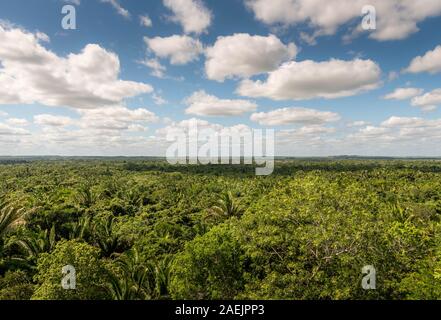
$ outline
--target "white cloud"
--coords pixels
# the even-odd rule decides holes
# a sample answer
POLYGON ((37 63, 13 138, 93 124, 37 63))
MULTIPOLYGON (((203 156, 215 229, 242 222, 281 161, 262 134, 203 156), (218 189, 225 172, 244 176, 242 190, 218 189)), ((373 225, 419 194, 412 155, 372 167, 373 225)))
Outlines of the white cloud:
MULTIPOLYGON (((238 136, 242 136, 251 132, 251 128, 243 124, 239 124, 231 126, 224 126, 219 124, 213 123, 195 118, 171 123, 166 127, 156 130, 154 138, 157 141, 162 141, 166 147, 171 144, 167 139, 167 135, 176 136, 187 135, 183 138, 187 141, 198 142, 200 146, 206 143, 207 139, 207 135, 213 135, 230 137, 235 135, 238 136), (189 130, 195 130, 196 128, 197 136, 190 134, 189 130)), ((228 147, 230 147, 230 144, 224 145, 219 141, 220 148, 224 150, 228 147)))
POLYGON ((347 123, 347 127, 351 127, 349 128, 356 127, 360 127, 369 125, 369 122, 363 121, 354 121, 352 122, 348 124, 347 123))
POLYGON ((206 7, 201 0, 163 0, 163 4, 174 13, 171 17, 172 21, 181 25, 185 33, 191 33, 200 34, 206 31, 211 24, 212 16, 211 12, 206 7))
POLYGON ((149 129, 148 128, 142 125, 138 124, 132 124, 130 125, 129 125, 127 130, 130 132, 145 132, 149 129))
POLYGON ((374 62, 370 60, 362 60, 358 59, 350 61, 332 59, 324 62, 316 62, 309 60, 298 62, 289 62, 284 64, 276 70, 270 73, 266 81, 257 81, 243 80, 236 91, 243 96, 254 97, 264 97, 276 100, 300 100, 316 98, 325 98, 329 99, 350 96, 363 92, 377 88, 379 84, 381 73, 380 67, 374 62))
POLYGON ((223 37, 219 37, 214 45, 206 50, 207 59, 205 65, 206 74, 209 79, 220 81, 233 77, 246 77, 274 70, 283 62, 293 59, 297 53, 297 47, 293 42, 285 46, 275 35, 263 36, 253 36, 243 33, 223 37))
POLYGON ((36 32, 35 37, 36 35, 36 38, 40 41, 49 43, 50 41, 50 39, 48 35, 44 33, 40 32, 36 32))
MULTIPOLYGON (((83 118, 75 119, 67 118, 67 122, 63 117, 55 116, 51 118, 47 115, 40 117, 41 125, 31 132, 4 124, 0 124, 0 144, 3 154, 17 155, 36 154, 85 155, 106 155, 110 156, 119 155, 132 156, 145 155, 162 155, 162 145, 161 141, 144 136, 147 130, 146 123, 153 119, 148 111, 127 110, 121 109, 113 112, 103 111, 101 120, 97 110, 93 110, 93 115, 89 116, 83 114, 83 118)), ((92 110, 84 110, 85 114, 92 110)))
POLYGON ((149 93, 153 90, 151 86, 146 84, 118 79, 120 68, 120 63, 117 55, 102 48, 95 44, 88 44, 79 55, 71 53, 66 57, 60 57, 43 47, 35 34, 29 33, 17 28, 8 28, 0 25, 0 60, 2 68, 0 68, 0 104, 29 104, 38 103, 50 106, 64 106, 78 109, 97 108, 121 104, 124 99, 144 93, 149 93))
POLYGON ((141 124, 152 123, 158 121, 158 117, 153 113, 146 109, 142 108, 132 110, 125 107, 111 107, 87 110, 81 110, 80 112, 81 118, 76 120, 69 117, 61 116, 57 116, 46 114, 36 115, 34 118, 34 123, 46 127, 59 127, 74 126, 90 132, 90 130, 103 130, 107 133, 114 134, 109 131, 122 131, 126 130, 131 131, 136 131, 140 132, 146 130, 139 130, 140 127, 146 128, 141 124))
POLYGON ((6 120, 6 123, 11 126, 17 127, 21 127, 29 125, 29 124, 28 120, 20 118, 10 118, 6 120))
POLYGON ((335 128, 318 125, 310 125, 294 129, 281 130, 276 132, 276 141, 278 145, 289 145, 291 148, 298 145, 303 145, 307 144, 310 148, 317 144, 322 143, 327 136, 336 132, 335 128))
POLYGON ((63 2, 70 3, 77 5, 80 5, 81 1, 79 0, 63 0, 63 2))
POLYGON ((199 56, 203 51, 203 47, 200 41, 185 35, 182 36, 178 35, 174 35, 169 37, 159 37, 151 38, 145 37, 144 40, 149 50, 153 52, 157 56, 161 58, 169 58, 172 65, 184 65, 190 62, 197 60, 199 56))
POLYGON ((0 117, 7 117, 8 115, 9 114, 5 112, 0 110, 0 117))
POLYGON ((388 80, 391 81, 393 81, 399 78, 399 72, 395 71, 390 71, 392 72, 389 72, 388 76, 388 80))
POLYGON ((148 15, 142 15, 138 18, 140 18, 140 22, 141 26, 148 27, 152 27, 153 24, 152 21, 148 15))
POLYGON ((361 129, 356 133, 348 135, 341 143, 347 143, 356 150, 361 147, 368 148, 372 154, 374 149, 377 155, 379 150, 388 156, 393 155, 393 152, 407 156, 411 155, 418 156, 434 155, 439 156, 437 145, 441 142, 441 119, 428 120, 416 117, 400 117, 394 116, 382 122, 379 126, 367 126, 361 129))
POLYGON ((328 112, 304 108, 293 107, 287 108, 277 109, 269 112, 265 112, 255 113, 251 115, 251 121, 257 122, 261 125, 269 126, 292 125, 296 124, 313 125, 319 125, 340 120, 340 115, 336 113, 332 112, 328 112))
MULTIPOLYGON (((282 130, 275 130, 275 149, 277 154, 300 155, 292 152, 297 152, 298 148, 311 151, 316 146, 322 146, 329 141, 328 137, 336 132, 336 128, 327 127, 323 125, 307 124, 297 128, 282 130), (285 153, 283 148, 287 146, 289 151, 285 153)), ((251 131, 249 126, 242 124, 231 126, 225 126, 218 124, 193 118, 179 122, 172 122, 167 126, 156 131, 155 140, 159 141, 163 141, 166 146, 171 143, 165 141, 166 134, 175 135, 180 135, 183 133, 187 135, 186 140, 192 139, 188 134, 189 127, 193 128, 197 127, 199 135, 197 140, 202 146, 206 141, 202 130, 208 130, 221 136, 242 135, 251 131)), ((220 148, 226 151, 226 147, 221 143, 220 148)))
POLYGON ((107 108, 88 110, 81 110, 82 117, 79 125, 84 128, 90 129, 113 130, 129 130, 132 125, 142 123, 149 123, 158 121, 158 117, 153 113, 146 109, 141 108, 133 110, 123 107, 115 107, 111 108, 107 108))
POLYGON ((160 95, 155 93, 152 96, 153 100, 156 105, 163 105, 169 102, 160 95))
POLYGON ((101 0, 101 2, 110 4, 117 12, 117 13, 125 18, 129 19, 131 15, 130 15, 129 11, 122 7, 117 0, 101 0))
POLYGON ((18 128, 14 127, 7 124, 0 123, 0 137, 3 136, 15 136, 28 135, 30 134, 29 131, 25 130, 26 129, 18 128))
POLYGON ((419 95, 423 93, 423 90, 418 88, 398 88, 393 92, 384 96, 384 99, 391 100, 406 100, 414 97, 419 95))
POLYGON ((185 100, 185 103, 189 106, 186 110, 186 113, 201 116, 235 116, 254 111, 257 109, 257 105, 253 102, 246 100, 232 99, 220 99, 215 96, 207 94, 205 91, 201 90, 196 92, 185 100))
POLYGON ((304 135, 309 135, 326 134, 335 133, 336 131, 336 129, 335 128, 320 126, 322 125, 312 125, 310 126, 304 126, 299 129, 292 129, 297 131, 296 132, 301 134, 304 135))
POLYGON ((411 73, 415 73, 426 72, 433 74, 441 72, 441 45, 432 50, 433 51, 428 51, 425 55, 414 58, 411 62, 408 68, 405 69, 405 72, 411 73))
POLYGON ((148 58, 144 60, 139 62, 141 64, 151 69, 151 75, 160 78, 165 78, 165 72, 167 69, 164 65, 163 66, 157 58, 148 59, 148 58))
MULTIPOLYGON (((377 125, 373 125, 359 121, 355 132, 352 131, 348 133, 346 127, 341 132, 338 127, 331 127, 332 121, 324 121, 320 122, 314 123, 295 122, 296 127, 282 130, 276 130, 275 148, 278 155, 300 156, 323 156, 349 154, 372 156, 440 156, 439 142, 441 144, 441 119, 435 119, 431 120, 419 118, 392 117, 377 125)), ((166 133, 187 133, 189 124, 197 124, 198 130, 209 129, 220 134, 230 132, 241 132, 250 128, 245 125, 240 125, 228 127, 196 119, 190 119, 178 123, 174 122, 167 126, 156 131, 155 141, 164 142, 166 133)))
POLYGON ((377 136, 381 136, 388 132, 388 129, 386 128, 373 126, 369 125, 359 130, 359 134, 365 138, 372 138, 377 136))
POLYGON ((100 155, 113 155, 117 154, 130 155, 150 154, 158 150, 158 145, 143 135, 148 129, 146 124, 158 121, 157 117, 151 112, 142 108, 132 110, 121 106, 107 108, 79 110, 80 118, 73 119, 69 117, 45 114, 34 116, 34 123, 41 126, 39 131, 33 132, 32 136, 10 136, 19 139, 16 143, 20 143, 20 150, 24 150, 28 147, 33 147, 40 154, 47 154, 100 155))
POLYGON ((390 128, 399 127, 421 127, 426 125, 427 121, 421 118, 415 117, 401 117, 393 116, 381 123, 381 126, 390 128))
POLYGON ((441 87, 440 89, 436 89, 423 95, 415 97, 412 100, 412 105, 415 106, 422 108, 423 111, 430 111, 435 110, 437 106, 441 104, 441 87))
POLYGON ((42 114, 34 116, 34 123, 40 125, 45 126, 58 127, 62 127, 70 125, 74 123, 74 120, 69 117, 61 116, 56 116, 48 114, 42 114))
POLYGON ((37 149, 39 154, 81 155, 106 155, 110 156, 117 155, 143 155, 152 154, 158 147, 152 144, 149 138, 142 136, 133 136, 134 130, 140 134, 146 130, 145 127, 143 131, 135 125, 129 125, 126 131, 128 135, 122 134, 122 130, 90 128, 83 127, 76 130, 68 130, 62 127, 47 126, 37 133, 25 141, 22 138, 20 152, 24 152, 28 149, 27 146, 32 146, 37 149))
POLYGON ((364 0, 334 0, 322 1, 300 0, 276 0, 272 1, 262 0, 244 0, 248 8, 251 9, 257 19, 269 25, 279 24, 286 25, 308 24, 313 30, 313 34, 310 38, 314 38, 321 35, 332 35, 336 33, 340 27, 355 20, 359 26, 362 20, 362 8, 366 5, 372 5, 376 8, 377 14, 377 29, 369 34, 371 38, 382 41, 403 39, 414 33, 419 32, 418 23, 423 21, 427 18, 441 15, 441 2, 438 0, 426 0, 422 1, 406 0, 371 0, 367 2, 364 0))
POLYGON ((207 121, 194 118, 190 118, 192 119, 185 120, 178 122, 172 122, 165 127, 156 130, 156 138, 164 140, 168 134, 188 133, 190 126, 192 129, 195 125, 198 130, 207 130, 209 129, 214 131, 219 132, 224 128, 222 125, 216 124, 211 123, 207 121))

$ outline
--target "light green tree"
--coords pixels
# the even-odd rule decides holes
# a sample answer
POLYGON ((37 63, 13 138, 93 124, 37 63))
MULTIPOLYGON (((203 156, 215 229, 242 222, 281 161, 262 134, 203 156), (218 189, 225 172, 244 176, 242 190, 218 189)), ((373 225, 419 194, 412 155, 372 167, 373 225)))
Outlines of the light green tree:
POLYGON ((101 260, 99 259, 100 253, 99 249, 82 242, 74 240, 58 242, 52 253, 43 253, 38 260, 37 273, 34 280, 39 284, 32 298, 35 299, 66 300, 108 299, 105 289, 106 279, 106 274, 104 266, 101 260), (62 288, 62 278, 65 276, 62 271, 63 267, 67 265, 74 266, 76 273, 76 287, 74 290, 62 288))

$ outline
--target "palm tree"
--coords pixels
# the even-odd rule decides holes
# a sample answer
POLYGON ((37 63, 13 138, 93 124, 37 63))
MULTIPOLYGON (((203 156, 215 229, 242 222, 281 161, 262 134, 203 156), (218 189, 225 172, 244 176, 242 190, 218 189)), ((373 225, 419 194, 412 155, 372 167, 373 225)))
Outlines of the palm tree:
POLYGON ((172 270, 173 260, 173 256, 167 256, 159 262, 154 265, 153 272, 153 278, 151 282, 155 285, 152 293, 156 299, 167 298, 169 297, 169 291, 168 291, 170 283, 172 270))
POLYGON ((5 199, 0 199, 0 239, 2 239, 9 233, 16 229, 19 225, 23 225, 25 222, 24 218, 26 214, 25 208, 19 208, 12 203, 3 200, 5 199))
POLYGON ((108 289, 114 300, 132 300, 147 299, 151 297, 151 293, 149 281, 149 278, 152 271, 150 264, 144 264, 137 249, 133 248, 120 256, 116 262, 119 268, 119 272, 116 274, 109 274, 110 278, 110 285, 108 289))
POLYGON ((93 190, 90 184, 82 184, 76 194, 75 199, 79 204, 87 208, 89 208, 94 204, 95 204, 99 197, 99 194, 93 190))
POLYGON ((111 216, 106 217, 108 218, 103 218, 94 223, 92 228, 93 238, 96 244, 101 250, 103 257, 110 257, 118 248, 120 243, 120 239, 118 235, 112 230, 114 230, 113 226, 114 226, 115 217, 111 216))
POLYGON ((117 275, 111 272, 108 272, 109 282, 108 286, 106 288, 113 300, 123 301, 128 300, 133 300, 131 295, 130 294, 130 290, 128 289, 129 285, 129 283, 128 279, 124 277, 122 280, 118 275, 117 275))
POLYGON ((77 239, 86 240, 89 238, 91 231, 91 219, 89 215, 85 215, 85 216, 80 217, 76 223, 75 221, 72 225, 72 229, 69 234, 69 239, 77 239))
POLYGON ((19 226, 24 224, 25 222, 24 218, 26 214, 25 208, 20 208, 16 206, 12 203, 5 201, 4 198, 0 198, 0 267, 4 267, 3 266, 5 262, 2 258, 4 246, 4 241, 7 235, 13 231, 19 226))
POLYGON ((37 233, 31 233, 27 231, 25 233, 19 234, 15 237, 11 238, 6 245, 8 247, 17 246, 21 253, 18 255, 11 258, 11 261, 16 262, 29 268, 35 268, 38 256, 42 253, 49 252, 53 250, 56 243, 56 239, 55 225, 49 230, 41 230, 37 233))
POLYGON ((167 299, 169 296, 169 287, 172 271, 173 259, 170 255, 155 263, 142 261, 138 249, 134 248, 124 254, 116 261, 119 268, 119 272, 109 274, 110 278, 110 285, 108 289, 114 300, 128 300, 167 299))
POLYGON ((210 208, 208 212, 209 217, 222 218, 227 219, 233 217, 239 217, 243 214, 244 210, 240 205, 234 198, 230 192, 227 192, 222 195, 222 198, 217 201, 217 205, 210 208))
POLYGON ((124 200, 134 207, 140 207, 143 203, 143 196, 141 190, 134 188, 132 188, 124 193, 124 200))

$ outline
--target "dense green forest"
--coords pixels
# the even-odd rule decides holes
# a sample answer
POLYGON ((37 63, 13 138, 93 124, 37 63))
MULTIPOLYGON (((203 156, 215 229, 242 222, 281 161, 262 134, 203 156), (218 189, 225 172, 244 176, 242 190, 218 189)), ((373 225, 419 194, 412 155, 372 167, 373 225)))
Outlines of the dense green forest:
POLYGON ((5 160, 0 166, 0 299, 234 299, 441 299, 441 161, 367 160, 278 160, 273 176, 256 177, 252 166, 171 166, 158 160, 127 159, 103 160, 5 160), (361 269, 366 265, 375 266, 377 273, 376 290, 364 290, 361 285, 363 276, 361 269), (64 265, 73 265, 76 270, 76 290, 65 290, 61 285, 64 265))

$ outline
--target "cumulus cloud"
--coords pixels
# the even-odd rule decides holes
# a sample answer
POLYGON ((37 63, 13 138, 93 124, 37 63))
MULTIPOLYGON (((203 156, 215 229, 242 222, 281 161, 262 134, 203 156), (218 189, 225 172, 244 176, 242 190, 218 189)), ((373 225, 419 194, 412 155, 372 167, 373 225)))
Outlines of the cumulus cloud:
POLYGON ((440 155, 433 151, 439 149, 437 146, 441 141, 441 119, 436 119, 430 120, 417 117, 401 117, 393 116, 386 120, 377 126, 367 126, 354 133, 347 136, 344 141, 351 142, 352 146, 357 145, 373 148, 370 150, 377 150, 382 149, 386 154, 391 155, 393 151, 409 156, 410 155, 418 156, 427 155, 440 155))
POLYGON ((129 125, 129 126, 127 130, 130 132, 144 132, 148 130, 149 129, 145 126, 138 124, 133 124, 129 125))
POLYGON ((79 125, 84 128, 89 129, 116 130, 116 131, 123 130, 129 130, 135 125, 141 123, 149 123, 159 121, 156 115, 148 110, 143 108, 133 110, 123 107, 113 107, 111 108, 105 108, 89 110, 82 110, 81 113, 82 117, 79 125))
POLYGON ((158 117, 152 112, 144 108, 130 109, 120 106, 85 110, 80 110, 80 119, 74 119, 64 116, 58 116, 47 114, 42 114, 34 116, 34 123, 44 127, 60 127, 73 126, 79 128, 83 131, 89 132, 92 130, 103 130, 107 132, 114 131, 140 131, 139 128, 148 123, 158 122, 158 117))
POLYGON ((310 38, 322 35, 332 35, 336 33, 341 26, 356 21, 361 25, 362 13, 362 8, 367 4, 372 5, 376 8, 377 14, 377 29, 370 33, 371 38, 382 41, 403 39, 414 33, 419 32, 418 23, 423 21, 427 18, 441 15, 441 2, 438 0, 425 0, 421 1, 407 0, 372 0, 368 2, 364 0, 334 0, 322 1, 300 0, 278 0, 274 1, 260 0, 244 0, 246 5, 254 14, 257 20, 269 25, 279 24, 286 25, 296 25, 306 23, 313 29, 313 34, 310 38))
POLYGON ((116 0, 101 0, 102 3, 107 3, 111 5, 116 11, 117 13, 127 19, 130 18, 131 15, 130 15, 129 11, 122 7, 118 1, 116 0))
POLYGON ((156 115, 144 108, 133 109, 120 106, 95 109, 88 109, 80 110, 78 118, 46 114, 36 115, 33 120, 40 130, 26 136, 14 136, 25 150, 26 145, 32 146, 39 152, 66 154, 105 155, 123 154, 148 154, 158 148, 149 138, 142 135, 148 130, 147 124, 158 121, 156 115))
POLYGON ((138 18, 140 18, 140 22, 141 26, 148 27, 152 27, 153 25, 152 21, 148 15, 142 15, 138 18))
POLYGON ((169 102, 160 95, 155 93, 152 96, 152 98, 155 104, 158 105, 163 105, 168 103, 169 102))
POLYGON ((203 51, 203 47, 200 41, 185 35, 182 36, 178 35, 174 35, 169 37, 159 37, 151 38, 145 37, 144 40, 147 46, 149 51, 153 52, 154 54, 160 58, 165 58, 170 59, 170 63, 173 65, 184 65, 190 62, 197 60, 199 56, 203 51))
POLYGON ((276 136, 276 141, 278 145, 288 145, 292 148, 299 145, 303 145, 307 144, 310 148, 315 146, 324 142, 325 138, 332 134, 336 132, 336 129, 331 127, 327 127, 320 125, 309 125, 294 129, 289 129, 277 131, 276 136))
POLYGON ((423 111, 431 111, 437 108, 437 106, 441 104, 441 89, 436 89, 432 91, 420 96, 414 97, 411 102, 413 106, 415 106, 419 107, 423 109, 423 111))
POLYGON ((118 56, 94 44, 89 44, 79 53, 72 53, 65 56, 59 56, 44 47, 41 42, 48 40, 40 34, 28 32, 12 25, 0 24, 0 104, 32 104, 36 103, 56 107, 69 107, 79 113, 79 117, 75 118, 45 114, 36 115, 33 120, 32 132, 17 126, 26 124, 22 119, 10 118, 0 125, 0 143, 5 153, 16 154, 19 145, 19 152, 25 153, 54 154, 112 154, 116 149, 118 154, 136 153, 143 147, 148 150, 148 137, 134 137, 128 134, 134 131, 141 132, 141 126, 146 131, 146 124, 158 120, 153 113, 143 108, 132 110, 124 106, 125 99, 141 94, 153 92, 152 87, 147 84, 119 79, 120 63, 118 56))
POLYGON ((347 124, 347 127, 351 127, 349 128, 356 127, 360 127, 369 125, 369 122, 363 121, 359 120, 361 121, 354 121, 350 123, 347 124))
POLYGON ((34 123, 42 126, 61 127, 67 126, 72 124, 75 122, 72 118, 64 116, 58 116, 47 114, 42 114, 34 116, 34 123))
POLYGON ((117 55, 102 48, 95 44, 89 44, 78 54, 71 53, 66 57, 61 57, 46 49, 40 44, 40 40, 36 35, 17 28, 10 28, 0 25, 0 60, 1 64, 0 73, 0 104, 29 104, 38 103, 50 106, 63 106, 80 109, 96 108, 121 104, 124 99, 144 93, 150 93, 154 89, 148 84, 130 81, 125 81, 118 79, 120 68, 120 63, 117 55))
MULTIPOLYGON (((170 145, 169 137, 179 137, 186 142, 198 143, 199 147, 203 146, 207 141, 209 137, 215 138, 224 137, 230 138, 233 137, 241 138, 252 133, 252 129, 246 125, 242 124, 238 124, 233 126, 227 126, 202 120, 195 118, 190 119, 177 122, 173 122, 163 128, 156 130, 154 138, 157 141, 163 141, 166 146, 170 145)), ((218 139, 220 149, 229 154, 230 152, 231 143, 233 143, 237 146, 238 141, 232 141, 225 144, 225 140, 218 139)), ((243 145, 244 141, 239 141, 240 145, 243 145)))
POLYGON ((0 123, 0 137, 3 136, 17 136, 28 135, 30 134, 29 131, 24 129, 15 127, 8 124, 0 123))
MULTIPOLYGON (((336 128, 326 127, 325 125, 309 124, 300 124, 300 128, 292 128, 281 130, 275 130, 275 149, 277 154, 300 155, 296 152, 300 149, 307 152, 315 151, 315 147, 319 146, 322 150, 324 145, 329 141, 328 137, 336 132, 336 128), (289 151, 285 150, 287 146, 289 151)), ((167 135, 176 136, 186 135, 186 141, 194 141, 195 138, 190 137, 189 132, 189 128, 197 128, 199 135, 197 140, 200 146, 206 143, 206 138, 202 131, 206 130, 219 136, 233 136, 240 137, 251 132, 251 127, 241 124, 230 126, 225 126, 195 118, 177 122, 172 122, 167 126, 156 131, 155 140, 166 142, 165 138, 167 135)), ((227 150, 225 144, 224 146, 221 141, 220 146, 220 150, 227 150)), ((264 143, 265 137, 260 142, 264 143)), ((262 132, 265 136, 265 131, 262 132)))
POLYGON ((422 118, 416 117, 401 117, 393 116, 381 123, 381 126, 390 128, 399 127, 420 127, 427 126, 430 122, 427 121, 422 118))
POLYGON ((410 73, 416 73, 427 72, 433 74, 441 72, 441 45, 435 48, 434 50, 428 51, 425 55, 416 57, 412 60, 410 64, 405 70, 405 72, 410 73))
POLYGON ((215 96, 207 94, 205 91, 201 90, 194 93, 184 101, 188 106, 185 113, 201 116, 235 116, 254 111, 257 109, 257 105, 253 102, 247 100, 231 99, 220 99, 215 96))
POLYGON ((389 131, 387 128, 373 126, 369 125, 359 130, 358 135, 358 137, 368 138, 372 138, 384 135, 386 133, 389 131))
POLYGON ((312 125, 319 125, 340 120, 340 115, 336 113, 332 112, 328 112, 305 108, 292 107, 288 108, 277 109, 269 112, 265 112, 255 113, 251 115, 251 121, 257 122, 261 125, 270 126, 293 125, 297 124, 312 125))
POLYGON ((63 0, 63 2, 70 3, 77 5, 80 5, 81 3, 81 1, 79 0, 63 0))
POLYGON ((145 59, 139 62, 139 63, 147 67, 151 70, 151 75, 158 78, 165 78, 165 73, 167 69, 164 65, 162 65, 160 61, 156 58, 147 58, 145 59))
MULTIPOLYGON (((90 128, 80 128, 77 130, 73 130, 60 127, 48 126, 43 128, 40 132, 36 133, 31 136, 22 138, 20 145, 20 152, 28 149, 28 145, 37 148, 39 154, 81 155, 107 155, 111 156, 116 154, 131 155, 139 155, 152 154, 157 146, 153 144, 149 138, 141 135, 134 136, 133 131, 141 132, 141 128, 137 128, 136 125, 130 125, 128 129, 126 130, 127 134, 121 134, 121 131, 113 130, 90 128)), ((143 131, 147 130, 143 127, 143 131)))
POLYGON ((7 124, 15 127, 21 127, 29 125, 29 124, 28 120, 20 118, 10 118, 6 120, 6 122, 7 124))
POLYGON ((155 135, 156 138, 165 141, 167 135, 175 135, 184 133, 187 134, 189 133, 189 128, 196 128, 199 130, 212 130, 216 132, 220 132, 224 128, 222 125, 209 122, 205 120, 201 120, 196 118, 190 118, 192 119, 183 120, 179 122, 173 121, 166 126, 162 128, 156 130, 155 135))
POLYGON ((393 92, 384 96, 384 99, 391 100, 406 100, 414 97, 419 95, 423 93, 423 90, 418 88, 398 88, 393 92))
POLYGON ((163 0, 164 6, 171 10, 174 14, 170 17, 172 21, 181 25, 185 33, 191 33, 200 34, 206 31, 211 24, 212 16, 211 12, 206 7, 201 0, 163 0))
POLYGON ((312 125, 308 126, 304 126, 297 129, 293 129, 283 130, 279 131, 278 137, 282 137, 289 138, 289 140, 297 138, 302 138, 321 135, 322 134, 328 134, 335 133, 336 129, 331 127, 327 127, 319 125, 312 125))
POLYGON ((205 65, 207 77, 212 80, 223 81, 227 78, 238 77, 249 77, 258 74, 274 70, 283 62, 293 59, 297 53, 297 46, 293 43, 285 45, 275 35, 263 36, 254 36, 243 33, 227 36, 219 37, 212 47, 207 48, 206 53, 207 59, 205 65))
POLYGON ((381 73, 380 67, 374 62, 370 60, 363 60, 359 59, 347 61, 333 59, 325 62, 317 62, 309 60, 298 62, 289 62, 284 64, 276 70, 269 73, 268 78, 264 81, 243 80, 236 91, 243 96, 252 97, 264 97, 276 100, 300 100, 318 98, 325 98, 329 99, 350 96, 363 92, 377 88, 379 84, 381 73))

